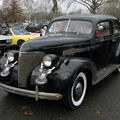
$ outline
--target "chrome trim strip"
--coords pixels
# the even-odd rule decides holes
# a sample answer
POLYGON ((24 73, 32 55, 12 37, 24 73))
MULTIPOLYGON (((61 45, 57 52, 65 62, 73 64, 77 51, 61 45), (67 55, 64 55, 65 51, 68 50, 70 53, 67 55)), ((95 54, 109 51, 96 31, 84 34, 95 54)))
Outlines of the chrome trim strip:
MULTIPOLYGON (((18 88, 7 85, 0 83, 0 87, 9 92, 20 95, 24 96, 33 97, 31 98, 36 98, 36 91, 26 90, 27 89, 18 88)), ((39 99, 54 100, 60 100, 63 96, 61 94, 57 93, 53 93, 39 92, 38 94, 39 96, 38 97, 39 99)))
POLYGON ((20 55, 22 53, 23 54, 29 53, 27 54, 35 53, 42 53, 44 52, 38 51, 34 51, 30 52, 32 51, 26 52, 21 52, 20 50, 20 55))
POLYGON ((65 32, 67 32, 71 21, 71 19, 69 19, 68 22, 67 26, 65 30, 65 32))

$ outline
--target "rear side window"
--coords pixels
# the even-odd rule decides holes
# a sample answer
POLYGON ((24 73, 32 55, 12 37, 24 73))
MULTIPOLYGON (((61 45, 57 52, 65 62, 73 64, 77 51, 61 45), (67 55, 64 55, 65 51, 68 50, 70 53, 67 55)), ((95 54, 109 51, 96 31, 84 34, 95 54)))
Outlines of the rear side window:
POLYGON ((117 34, 120 33, 120 27, 118 23, 118 21, 114 21, 112 22, 113 26, 113 34, 117 34))

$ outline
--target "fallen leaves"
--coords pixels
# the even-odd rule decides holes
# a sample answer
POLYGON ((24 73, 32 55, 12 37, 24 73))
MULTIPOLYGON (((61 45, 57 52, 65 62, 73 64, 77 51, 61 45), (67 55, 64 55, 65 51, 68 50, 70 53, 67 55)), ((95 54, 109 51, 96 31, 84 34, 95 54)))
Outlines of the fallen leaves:
POLYGON ((26 105, 25 104, 22 108, 22 111, 24 115, 32 116, 33 114, 33 113, 30 106, 26 105))
POLYGON ((95 111, 95 112, 97 116, 101 116, 102 112, 101 107, 99 106, 95 106, 97 107, 93 107, 92 110, 95 111))

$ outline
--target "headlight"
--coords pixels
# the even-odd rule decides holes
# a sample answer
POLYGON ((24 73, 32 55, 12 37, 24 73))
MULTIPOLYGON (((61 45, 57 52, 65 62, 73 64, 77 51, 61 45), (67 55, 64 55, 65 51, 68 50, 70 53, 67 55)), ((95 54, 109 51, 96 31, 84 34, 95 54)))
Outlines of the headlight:
POLYGON ((7 56, 7 59, 11 62, 15 61, 14 60, 14 54, 12 52, 8 52, 6 58, 7 56))
POLYGON ((50 57, 49 56, 45 56, 43 59, 43 65, 46 67, 50 67, 52 65, 52 61, 50 57))
POLYGON ((54 54, 49 54, 44 57, 42 62, 45 67, 52 67, 58 65, 58 64, 60 61, 60 60, 59 56, 58 56, 54 54))

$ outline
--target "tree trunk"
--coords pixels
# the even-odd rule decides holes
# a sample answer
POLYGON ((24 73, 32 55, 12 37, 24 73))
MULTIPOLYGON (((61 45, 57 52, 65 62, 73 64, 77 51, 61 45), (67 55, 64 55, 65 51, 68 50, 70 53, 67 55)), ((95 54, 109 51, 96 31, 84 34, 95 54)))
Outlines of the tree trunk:
POLYGON ((53 4, 52 12, 54 17, 57 16, 58 11, 58 7, 57 0, 52 0, 53 4))

